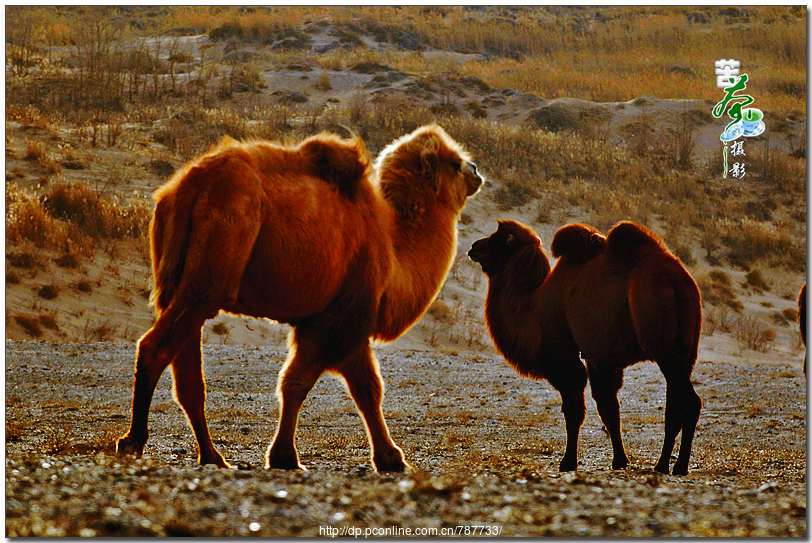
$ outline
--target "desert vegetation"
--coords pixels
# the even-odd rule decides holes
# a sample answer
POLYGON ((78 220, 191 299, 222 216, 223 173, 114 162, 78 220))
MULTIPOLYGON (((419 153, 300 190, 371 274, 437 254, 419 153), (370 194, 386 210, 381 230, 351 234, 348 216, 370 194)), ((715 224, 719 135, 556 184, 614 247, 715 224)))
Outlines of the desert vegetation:
MULTIPOLYGON (((181 164, 202 152, 225 134, 238 138, 296 139, 345 126, 362 135, 370 152, 423 124, 437 120, 477 156, 490 182, 480 199, 490 215, 518 212, 551 229, 576 219, 605 230, 622 218, 655 228, 695 274, 713 308, 722 302, 739 314, 752 312, 740 291, 760 292, 740 276, 755 270, 801 275, 805 267, 805 143, 797 126, 805 117, 805 10, 788 7, 602 7, 598 8, 324 7, 289 8, 169 7, 48 7, 10 6, 7 10, 7 223, 8 256, 29 254, 38 264, 7 273, 7 284, 16 288, 36 273, 45 285, 45 275, 63 269, 81 273, 90 263, 105 260, 102 270, 145 269, 145 229, 152 208, 147 196, 181 164), (751 78, 747 87, 770 120, 770 133, 747 144, 748 174, 743 181, 721 178, 721 146, 697 138, 712 122, 709 106, 675 111, 669 125, 662 127, 662 100, 718 102, 720 95, 712 80, 712 59, 726 57, 733 44, 751 78), (731 286, 705 279, 715 269, 731 270, 736 276, 731 286), (67 252, 77 259, 77 268, 55 268, 49 263, 67 252), (594 101, 608 107, 587 107, 545 102, 560 98, 594 101), (135 262, 126 247, 139 247, 135 262)), ((464 298, 446 288, 439 297, 452 310, 455 326, 444 325, 445 311, 429 315, 418 329, 431 340, 468 348, 488 342, 464 298)), ((149 319, 141 293, 150 286, 128 270, 130 296, 149 319)), ((20 312, 38 315, 54 309, 26 293, 20 312)), ((237 340, 220 329, 203 335, 215 341, 237 340)), ((472 275, 458 263, 452 271, 452 281, 472 275)), ((63 325, 62 334, 80 334, 63 325)))

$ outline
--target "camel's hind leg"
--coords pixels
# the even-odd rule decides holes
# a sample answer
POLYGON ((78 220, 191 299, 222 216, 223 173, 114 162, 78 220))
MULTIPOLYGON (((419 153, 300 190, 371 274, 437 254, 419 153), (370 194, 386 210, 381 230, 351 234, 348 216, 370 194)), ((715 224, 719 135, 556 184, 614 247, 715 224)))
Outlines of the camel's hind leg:
POLYGON ((148 437, 148 415, 155 388, 164 370, 181 351, 193 337, 197 337, 199 342, 199 331, 205 320, 205 314, 198 308, 179 310, 175 307, 171 306, 160 315, 153 326, 139 341, 135 370, 132 406, 132 417, 130 429, 125 435, 118 439, 116 449, 119 454, 130 454, 141 456, 148 437))
POLYGON ((366 346, 350 356, 347 360, 337 371, 345 379, 350 393, 364 421, 370 446, 373 465, 378 472, 391 471, 400 472, 412 467, 405 461, 402 451, 392 440, 382 412, 382 403, 384 392, 384 384, 379 371, 379 365, 373 354, 371 347, 368 343, 366 346))
MULTIPOLYGON (((139 341, 132 406, 132 423, 129 432, 117 441, 117 452, 140 455, 148 436, 148 413, 154 389, 162 373, 192 340, 199 350, 200 330, 206 319, 213 318, 221 308, 230 306, 238 297, 242 277, 260 228, 259 210, 251 206, 250 194, 232 191, 222 195, 209 195, 208 200, 219 202, 217 206, 210 203, 192 213, 193 226, 185 252, 183 273, 170 303, 159 315, 154 325, 139 341)), ((185 367, 191 356, 187 354, 181 358, 175 377, 189 378, 193 384, 198 380, 195 369, 188 373, 185 367)), ((189 419, 192 424, 204 425, 206 420, 195 415, 189 419)), ((192 403, 191 397, 200 397, 199 392, 190 392, 188 396, 181 394, 185 401, 192 403)), ((204 460, 212 460, 207 456, 200 456, 204 460)))
POLYGON ((600 416, 610 436, 613 449, 613 456, 612 469, 622 469, 628 466, 629 462, 622 439, 620 413, 617 395, 623 383, 623 369, 617 369, 599 370, 597 364, 592 364, 588 361, 587 365, 591 390, 600 416))
POLYGON ((678 458, 673 469, 673 475, 687 475, 693 438, 701 409, 701 400, 696 393, 690 380, 690 375, 683 372, 680 364, 673 360, 666 363, 657 362, 666 378, 666 388, 665 433, 663 449, 659 460, 655 467, 655 471, 668 474, 671 456, 677 435, 682 431, 682 436, 678 458))
POLYGON ((205 409, 206 390, 202 367, 201 335, 199 329, 197 333, 171 363, 173 375, 173 396, 183 409, 194 432, 199 448, 199 455, 198 460, 200 465, 213 464, 221 468, 227 468, 231 467, 213 445, 206 420, 205 409))

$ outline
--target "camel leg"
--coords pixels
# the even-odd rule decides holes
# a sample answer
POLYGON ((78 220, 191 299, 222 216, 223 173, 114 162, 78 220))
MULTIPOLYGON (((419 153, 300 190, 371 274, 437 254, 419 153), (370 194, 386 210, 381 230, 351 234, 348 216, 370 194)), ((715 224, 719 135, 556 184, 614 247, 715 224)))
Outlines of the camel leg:
POLYGON ((555 389, 559 391, 562 401, 562 411, 565 418, 567 441, 565 452, 559 466, 560 472, 577 470, 578 458, 578 443, 580 430, 584 420, 586 411, 584 397, 584 392, 587 381, 587 372, 578 358, 567 364, 563 364, 558 372, 549 372, 548 379, 555 389))
POLYGON ((141 457, 148 436, 148 415, 155 388, 164 370, 193 337, 199 337, 199 331, 205 320, 204 312, 197 308, 178 309, 179 304, 173 304, 159 316, 152 328, 139 340, 135 369, 132 406, 132 419, 129 431, 117 440, 116 449, 118 454, 130 454, 141 457))
POLYGON ((378 472, 390 471, 395 472, 401 472, 411 467, 405 460, 402 451, 392 440, 386 424, 382 410, 382 403, 384 391, 384 386, 379 369, 379 365, 372 351, 371 347, 368 343, 362 349, 351 355, 337 371, 345 379, 350 393, 364 421, 368 439, 371 447, 371 453, 373 465, 378 472))
POLYGON ((587 366, 592 394, 597 406, 599 414, 610 436, 613 449, 612 469, 622 469, 628 466, 629 462, 622 439, 620 413, 617 395, 623 383, 623 370, 598 370, 596 366, 588 362, 587 366))
MULTIPOLYGON (((295 441, 299 415, 303 403, 310 391, 324 371, 324 367, 320 364, 307 344, 298 344, 293 340, 288 358, 279 373, 276 392, 278 401, 280 405, 277 430, 271 443, 266 453, 265 469, 307 469, 299 462, 295 441)), ((295 330, 292 337, 296 337, 295 330)))
MULTIPOLYGON (((673 470, 674 475, 683 475, 687 474, 693 438, 701 409, 701 400, 694 390, 689 376, 684 374, 667 370, 663 372, 666 378, 665 434, 663 448, 660 458, 655 467, 656 471, 669 474, 670 459, 675 443, 676 437, 682 430, 682 437, 678 457, 673 470)), ((661 370, 664 365, 660 364, 661 370)))
POLYGON ((173 395, 177 403, 182 407, 193 430, 199 446, 199 454, 198 461, 200 465, 213 464, 221 468, 227 468, 231 467, 213 445, 210 435, 205 413, 206 387, 202 367, 201 344, 201 335, 199 329, 196 336, 191 339, 171 363, 173 375, 173 395))

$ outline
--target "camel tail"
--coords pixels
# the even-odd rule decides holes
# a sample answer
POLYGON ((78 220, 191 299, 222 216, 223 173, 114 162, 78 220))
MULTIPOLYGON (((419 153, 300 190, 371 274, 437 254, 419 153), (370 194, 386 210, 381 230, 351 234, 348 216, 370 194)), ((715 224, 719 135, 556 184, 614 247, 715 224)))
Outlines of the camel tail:
POLYGON ((150 300, 158 315, 166 309, 174 296, 183 273, 186 256, 186 248, 191 232, 191 220, 192 210, 197 200, 197 191, 193 190, 195 183, 189 183, 188 177, 200 175, 200 168, 193 168, 183 173, 156 191, 154 198, 156 202, 155 211, 150 226, 151 253, 153 277, 153 287, 150 300))
POLYGON ((563 226, 556 231, 550 248, 555 258, 566 257, 573 263, 581 263, 589 260, 601 252, 605 245, 606 237, 593 227, 577 223, 563 226))

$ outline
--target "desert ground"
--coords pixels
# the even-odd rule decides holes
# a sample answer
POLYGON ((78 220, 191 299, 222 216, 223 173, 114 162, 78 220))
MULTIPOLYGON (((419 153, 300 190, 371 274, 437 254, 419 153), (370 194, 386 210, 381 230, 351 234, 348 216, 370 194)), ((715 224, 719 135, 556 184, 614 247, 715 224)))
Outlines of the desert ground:
POLYGON ((501 536, 780 536, 806 537, 806 423, 805 384, 798 351, 781 362, 767 356, 733 356, 730 362, 713 360, 737 348, 726 341, 705 341, 694 375, 695 388, 704 401, 688 476, 663 475, 653 471, 661 446, 665 383, 655 364, 645 362, 628 369, 620 398, 625 441, 631 464, 627 470, 611 471, 611 447, 587 388, 587 418, 581 433, 579 470, 565 474, 556 471, 566 442, 559 395, 547 384, 520 378, 498 356, 443 353, 394 348, 385 349, 379 358, 388 388, 383 407, 393 436, 416 471, 410 474, 379 474, 372 471, 363 425, 341 382, 325 376, 311 393, 302 412, 297 444, 307 472, 264 471, 263 456, 275 428, 274 382, 286 352, 275 347, 206 346, 209 421, 217 447, 238 471, 196 466, 196 444, 180 409, 172 401, 169 375, 163 376, 153 401, 150 436, 142 459, 121 458, 112 453, 112 440, 127 428, 131 387, 132 344, 7 342, 6 535, 11 536, 244 536, 324 536, 328 527, 352 536, 353 530, 446 528, 493 529, 501 536))
MULTIPOLYGON (((160 74, 145 73, 143 92, 164 84, 162 97, 146 106, 96 114, 74 112, 55 89, 56 75, 76 70, 76 46, 55 43, 36 49, 34 68, 7 67, 5 364, 6 434, 6 536, 314 536, 687 536, 807 537, 807 386, 797 320, 797 294, 806 277, 805 112, 776 103, 766 133, 748 141, 750 178, 720 178, 722 120, 711 117, 712 100, 640 93, 604 100, 569 91, 541 94, 467 75, 466 66, 494 61, 497 54, 470 48, 443 49, 419 41, 419 35, 369 23, 346 26, 317 17, 302 24, 303 31, 260 42, 198 30, 135 40, 165 63, 160 74), (114 441, 128 428, 136 341, 151 326, 149 249, 144 229, 151 210, 150 194, 184 163, 223 136, 296 138, 323 130, 361 133, 372 156, 409 126, 436 120, 469 149, 487 182, 465 209, 458 228, 458 257, 437 300, 420 322, 396 343, 375 346, 387 388, 383 406, 390 430, 415 470, 404 474, 374 473, 361 420, 341 381, 325 375, 308 397, 301 416, 297 444, 306 472, 265 471, 263 456, 276 427, 275 379, 286 355, 286 325, 223 314, 205 324, 203 339, 209 423, 216 446, 238 470, 199 467, 193 433, 171 395, 171 374, 164 374, 152 402, 149 439, 142 459, 115 456, 114 441), (549 383, 520 378, 494 349, 482 320, 487 278, 465 255, 473 242, 492 233, 499 219, 516 219, 534 228, 548 248, 556 228, 578 220, 604 228, 621 219, 641 220, 663 237, 697 280, 703 293, 703 334, 692 382, 704 402, 687 477, 653 472, 662 445, 666 382, 653 362, 629 367, 620 396, 624 440, 632 464, 624 470, 611 471, 611 446, 587 387, 587 417, 581 432, 578 471, 558 473, 566 439, 560 398, 549 383), (78 219, 54 213, 55 191, 64 186, 83 188, 94 211, 123 209, 135 226, 126 236, 98 235, 78 219), (231 71, 230 89, 212 78, 210 93, 195 91, 205 69, 219 62, 231 71), (612 186, 612 170, 643 178, 639 186, 612 186), (67 110, 50 116, 35 94, 50 95, 67 110), (687 150, 687 162, 673 161, 665 144, 687 150), (187 56, 170 64, 170 47, 182 47, 187 56), (20 220, 20 209, 28 210, 42 222, 20 220), (493 150, 493 135, 514 140, 493 150), (292 53, 278 48, 292 39, 299 45, 292 53), (348 40, 365 53, 344 53, 348 40), (409 67, 419 61, 445 72, 409 67), (675 118, 688 122, 689 132, 679 132, 675 118), (587 171, 606 162, 608 174, 587 171), (757 232, 741 243, 734 234, 757 232), (553 149, 552 157, 527 149, 553 149), (315 61, 329 54, 348 59, 315 61)), ((711 25, 759 24, 764 15, 710 9, 673 16, 680 31, 706 33, 711 25)), ((607 22, 599 12, 563 11, 552 14, 575 29, 607 22)), ((697 69, 675 60, 662 67, 667 76, 698 80, 697 69)), ((498 17, 499 24, 517 24, 520 13, 498 17)), ((643 20, 661 21, 670 14, 649 13, 643 20)))

